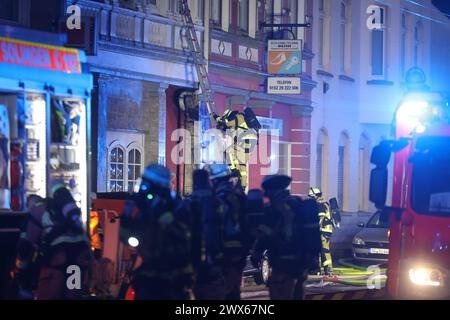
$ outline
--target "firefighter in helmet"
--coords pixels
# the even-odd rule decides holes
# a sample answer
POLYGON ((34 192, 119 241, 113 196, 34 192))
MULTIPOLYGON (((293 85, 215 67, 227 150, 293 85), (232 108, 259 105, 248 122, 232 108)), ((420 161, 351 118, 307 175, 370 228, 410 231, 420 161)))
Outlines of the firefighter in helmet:
POLYGON ((239 173, 240 182, 245 190, 247 183, 247 164, 251 153, 257 144, 258 138, 258 131, 261 127, 256 117, 253 113, 250 108, 246 108, 243 113, 229 109, 226 109, 222 117, 214 113, 211 115, 217 123, 217 128, 229 134, 232 134, 233 142, 233 146, 227 150, 225 157, 226 161, 229 165, 232 172, 239 173))
POLYGON ((84 279, 79 279, 83 287, 71 289, 67 287, 68 279, 68 267, 75 265, 79 267, 81 277, 83 277, 88 266, 89 256, 89 243, 88 238, 83 229, 81 217, 81 211, 64 181, 58 179, 52 182, 50 197, 46 199, 33 195, 28 198, 28 205, 30 212, 29 218, 30 222, 27 226, 27 230, 20 242, 16 273, 19 278, 28 276, 35 272, 39 273, 36 294, 36 299, 41 300, 80 299, 85 292, 84 279))
POLYGON ((320 226, 322 245, 322 249, 319 257, 318 258, 319 262, 318 265, 322 273, 326 275, 332 275, 332 259, 330 249, 330 242, 332 237, 333 231, 333 224, 330 207, 327 201, 323 200, 322 191, 318 188, 310 188, 309 197, 315 199, 317 203, 319 211, 320 226))
POLYGON ((192 260, 192 240, 189 221, 189 213, 178 199, 171 193, 171 172, 163 166, 152 164, 145 168, 138 192, 131 197, 133 201, 128 203, 121 218, 121 226, 120 235, 123 242, 137 249, 138 256, 132 277, 133 286, 137 300, 187 300, 192 298, 193 273, 192 260))
POLYGON ((228 165, 224 164, 214 164, 209 167, 210 173, 210 179, 212 183, 215 198, 218 203, 217 208, 218 215, 221 217, 223 246, 223 272, 225 277, 226 289, 225 299, 230 300, 240 300, 240 289, 243 270, 245 266, 247 254, 247 246, 245 242, 246 232, 246 195, 236 191, 231 181, 233 174, 228 165))
POLYGON ((307 201, 290 194, 288 187, 291 182, 291 178, 284 175, 272 175, 264 178, 262 185, 265 194, 269 199, 269 203, 265 210, 264 222, 259 226, 260 231, 252 253, 252 264, 257 267, 264 252, 267 252, 272 270, 268 282, 270 296, 272 300, 304 299, 304 284, 307 278, 307 274, 311 266, 313 259, 320 252, 320 238, 317 211, 315 202, 307 201))

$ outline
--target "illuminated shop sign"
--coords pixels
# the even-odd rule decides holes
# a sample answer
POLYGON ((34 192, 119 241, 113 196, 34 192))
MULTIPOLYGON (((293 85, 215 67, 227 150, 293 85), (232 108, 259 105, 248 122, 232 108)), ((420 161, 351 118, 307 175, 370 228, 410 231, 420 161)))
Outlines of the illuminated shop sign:
POLYGON ((29 42, 7 38, 0 37, 0 63, 4 63, 51 70, 64 72, 74 74, 81 74, 81 68, 77 49, 72 49, 45 45, 37 43, 29 42))

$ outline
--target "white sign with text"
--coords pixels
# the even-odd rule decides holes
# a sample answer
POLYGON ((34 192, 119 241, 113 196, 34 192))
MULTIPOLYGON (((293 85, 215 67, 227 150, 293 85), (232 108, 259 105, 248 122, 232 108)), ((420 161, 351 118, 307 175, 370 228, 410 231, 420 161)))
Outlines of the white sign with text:
POLYGON ((268 91, 267 89, 268 94, 301 94, 301 79, 298 77, 269 77, 268 80, 268 91))

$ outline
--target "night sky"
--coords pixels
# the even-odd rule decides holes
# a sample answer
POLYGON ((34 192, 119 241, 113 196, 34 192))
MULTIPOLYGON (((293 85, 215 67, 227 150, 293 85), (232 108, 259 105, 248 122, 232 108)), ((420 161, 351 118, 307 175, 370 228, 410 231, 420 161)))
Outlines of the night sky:
POLYGON ((435 6, 439 8, 439 9, 447 14, 450 14, 450 0, 434 0, 432 1, 435 6))

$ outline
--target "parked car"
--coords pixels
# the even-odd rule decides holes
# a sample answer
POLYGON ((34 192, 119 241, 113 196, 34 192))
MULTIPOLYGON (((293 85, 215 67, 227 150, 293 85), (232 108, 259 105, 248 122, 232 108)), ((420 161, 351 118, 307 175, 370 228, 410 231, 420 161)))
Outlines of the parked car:
POLYGON ((357 225, 363 229, 355 235, 352 242, 353 259, 360 262, 368 262, 385 263, 388 261, 389 249, 389 214, 378 211, 370 218, 365 225, 362 221, 357 225))
POLYGON ((243 273, 244 277, 253 277, 256 284, 258 285, 267 284, 270 275, 271 269, 267 255, 267 253, 265 252, 259 264, 259 268, 255 268, 252 264, 250 258, 250 256, 247 257, 247 261, 246 266, 243 273))

